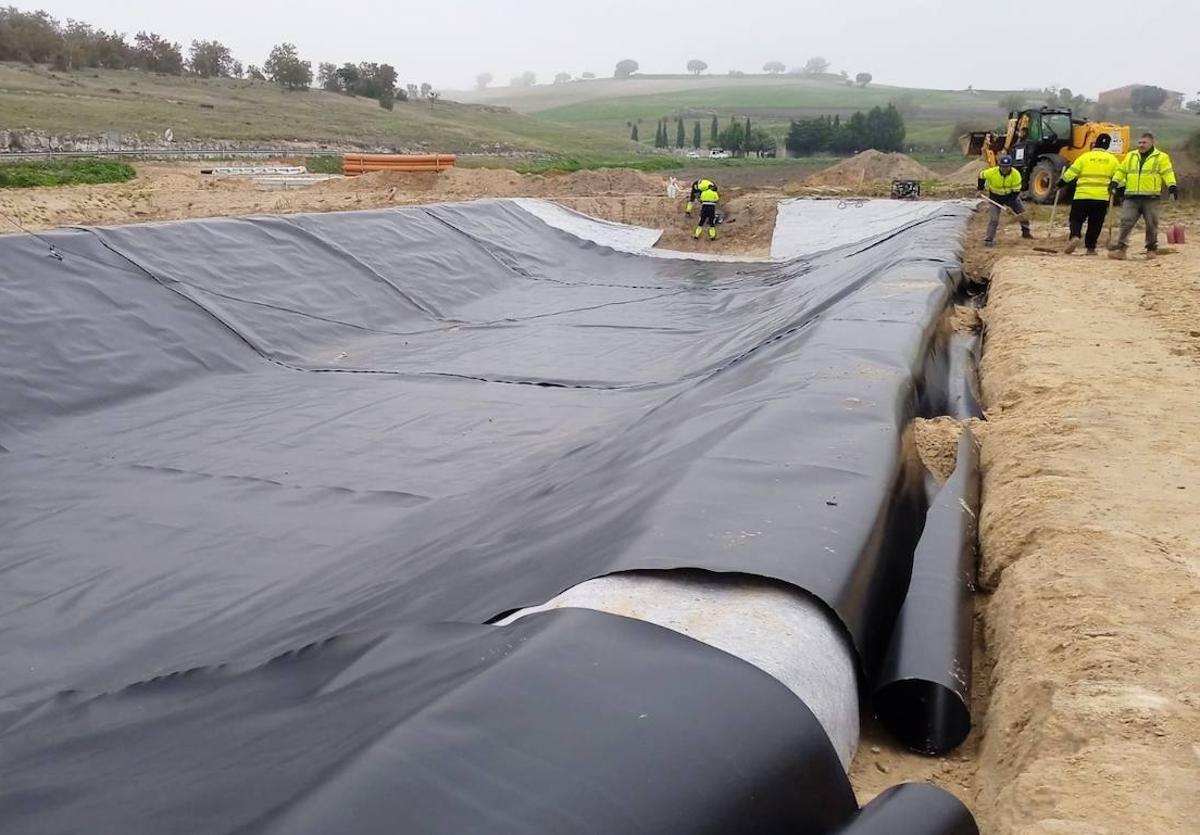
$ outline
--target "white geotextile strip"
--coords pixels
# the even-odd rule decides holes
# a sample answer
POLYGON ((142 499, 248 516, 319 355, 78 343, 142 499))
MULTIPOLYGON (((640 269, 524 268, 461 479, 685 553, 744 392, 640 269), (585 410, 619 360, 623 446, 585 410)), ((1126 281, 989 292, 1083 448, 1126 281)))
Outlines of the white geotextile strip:
POLYGON ((760 578, 685 570, 657 573, 622 573, 590 580, 568 590, 542 605, 521 610, 501 621, 506 624, 531 613, 567 607, 591 609, 647 621, 681 633, 729 653, 761 669, 785 685, 808 706, 826 731, 844 767, 848 769, 859 740, 859 705, 855 662, 849 639, 833 614, 813 597, 792 587, 760 578))
POLYGON ((621 252, 657 258, 732 262, 761 261, 766 259, 744 256, 730 256, 707 253, 688 252, 654 248, 662 234, 660 230, 607 221, 583 214, 550 201, 533 198, 512 198, 516 204, 548 225, 590 242, 621 252))
POLYGON ((792 199, 779 202, 771 249, 772 260, 787 260, 829 250, 875 237, 942 213, 946 205, 944 201, 932 202, 904 201, 885 199, 866 200, 810 199, 792 199))

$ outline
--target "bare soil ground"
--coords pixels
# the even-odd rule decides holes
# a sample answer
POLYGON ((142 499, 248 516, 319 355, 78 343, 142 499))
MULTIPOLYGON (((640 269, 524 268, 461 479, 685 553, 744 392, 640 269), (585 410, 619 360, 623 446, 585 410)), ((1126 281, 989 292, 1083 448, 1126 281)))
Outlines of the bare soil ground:
MULTIPOLYGON (((974 729, 962 748, 943 758, 906 753, 869 720, 850 775, 862 802, 900 781, 928 781, 948 788, 974 809, 985 835, 1114 835, 1129 832, 1182 835, 1195 832, 1200 813, 1200 413, 1200 249, 1194 241, 1155 261, 1108 259, 1035 253, 1014 224, 1003 229, 996 249, 982 248, 982 213, 968 231, 965 271, 976 279, 992 278, 989 304, 982 311, 954 310, 948 321, 956 329, 984 328, 983 395, 987 419, 971 426, 981 445, 983 500, 973 699, 974 729)), ((725 188, 725 207, 731 218, 717 243, 693 242, 681 202, 666 199, 664 178, 629 172, 584 172, 556 177, 527 177, 504 171, 460 170, 448 175, 379 175, 286 192, 257 191, 249 181, 203 179, 197 166, 146 164, 134 182, 118 185, 0 192, 0 210, 30 228, 250 214, 346 210, 493 196, 539 196, 606 219, 665 229, 662 246, 754 255, 767 253, 779 190, 725 188)), ((943 419, 918 422, 912 431, 930 471, 943 478, 952 466, 959 425, 943 419)), ((1036 245, 1060 249, 1065 244, 1064 211, 1046 239, 1048 208, 1034 208, 1036 245)), ((1167 221, 1185 220, 1193 237, 1200 234, 1200 211, 1167 206, 1167 221)))
POLYGON ((596 170, 557 175, 522 175, 508 170, 455 168, 440 174, 377 173, 351 178, 332 179, 300 189, 263 192, 247 178, 217 178, 201 175, 199 164, 139 163, 137 179, 121 184, 0 191, 0 211, 30 230, 69 225, 99 225, 205 217, 355 210, 432 202, 469 200, 487 197, 542 197, 604 219, 664 229, 660 247, 762 257, 769 252, 777 198, 733 188, 723 190, 723 209, 729 221, 721 226, 717 242, 692 240, 694 223, 682 213, 684 198, 666 198, 666 177, 627 170, 596 170))

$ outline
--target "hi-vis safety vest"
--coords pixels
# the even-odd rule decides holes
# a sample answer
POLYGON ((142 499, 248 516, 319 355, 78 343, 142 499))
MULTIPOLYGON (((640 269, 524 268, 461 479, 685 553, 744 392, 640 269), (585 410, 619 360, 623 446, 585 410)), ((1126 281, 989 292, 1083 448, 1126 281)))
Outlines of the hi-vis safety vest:
POLYGON ((1001 173, 999 166, 994 166, 983 171, 980 176, 984 181, 989 192, 994 195, 1002 197, 1021 192, 1022 187, 1022 177, 1019 171, 1014 168, 1006 175, 1001 173))
POLYGON ((701 193, 700 200, 702 204, 715 204, 719 202, 719 194, 714 187, 710 186, 701 193))
POLYGON ((1156 148, 1144 157, 1136 148, 1127 154, 1115 170, 1112 180, 1120 187, 1125 188, 1126 196, 1160 196, 1164 185, 1169 186, 1177 185, 1170 157, 1156 148))
POLYGON ((1119 159, 1113 154, 1105 150, 1094 149, 1083 154, 1063 173, 1062 180, 1068 183, 1076 180, 1075 200, 1098 200, 1107 201, 1109 195, 1108 188, 1114 173, 1120 163, 1119 159))

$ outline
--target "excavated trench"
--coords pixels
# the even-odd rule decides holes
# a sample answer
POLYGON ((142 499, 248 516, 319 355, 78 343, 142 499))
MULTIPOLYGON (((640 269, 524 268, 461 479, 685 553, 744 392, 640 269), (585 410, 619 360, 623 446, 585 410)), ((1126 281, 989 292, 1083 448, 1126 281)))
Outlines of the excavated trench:
POLYGON ((859 811, 846 777, 865 709, 912 750, 942 754, 970 731, 975 521, 979 501, 975 445, 966 431, 944 484, 927 475, 909 427, 914 419, 978 417, 976 338, 952 328, 953 304, 968 305, 958 241, 967 210, 952 204, 868 203, 862 211, 805 201, 783 203, 770 261, 696 260, 654 251, 655 236, 520 200, 345 214, 207 221, 0 238, 6 282, 0 434, 5 536, 0 565, 14 580, 0 593, 3 697, 0 805, 15 808, 14 833, 89 826, 116 831, 267 832, 387 831, 464 832, 484 817, 494 832, 976 832, 969 813, 952 795, 927 785, 897 786, 859 811))

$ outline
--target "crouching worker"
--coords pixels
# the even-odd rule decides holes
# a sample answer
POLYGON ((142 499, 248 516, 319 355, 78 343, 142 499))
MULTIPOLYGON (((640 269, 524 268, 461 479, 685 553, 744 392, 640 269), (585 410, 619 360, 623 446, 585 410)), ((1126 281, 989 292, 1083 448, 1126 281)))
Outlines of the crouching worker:
POLYGON ((709 189, 716 190, 716 184, 712 181, 706 178, 701 178, 692 182, 690 189, 688 200, 685 207, 685 214, 690 215, 692 214, 695 202, 699 201, 701 195, 704 191, 709 189))
POLYGON ((976 188, 981 192, 986 192, 991 203, 989 207, 989 217, 984 244, 988 247, 993 247, 1002 209, 1007 208, 1011 210, 1020 222, 1023 238, 1029 239, 1033 237, 1030 226, 1030 221, 1019 196, 1022 189, 1022 177, 1020 172, 1013 168, 1011 156, 1005 155, 999 158, 998 165, 984 170, 979 176, 976 188))
POLYGON ((694 231, 694 238, 699 239, 705 226, 708 226, 709 240, 715 240, 717 236, 717 208, 720 198, 715 186, 709 182, 709 187, 700 193, 699 198, 701 205, 701 210, 698 223, 694 231))

